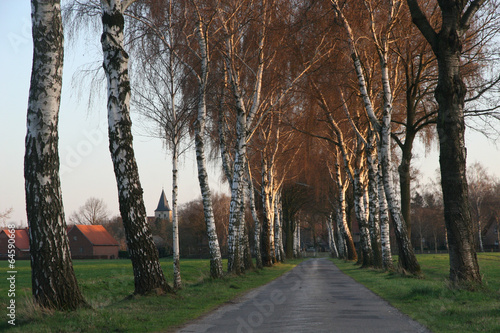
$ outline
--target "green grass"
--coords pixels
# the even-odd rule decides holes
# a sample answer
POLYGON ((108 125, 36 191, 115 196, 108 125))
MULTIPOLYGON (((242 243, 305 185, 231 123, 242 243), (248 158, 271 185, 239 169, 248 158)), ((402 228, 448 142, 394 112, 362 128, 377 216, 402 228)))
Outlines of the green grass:
POLYGON ((425 276, 421 279, 404 277, 398 274, 362 269, 354 264, 337 260, 332 260, 341 270, 379 295, 401 311, 423 324, 435 333, 442 332, 500 332, 500 253, 482 253, 478 255, 481 273, 483 275, 484 287, 474 292, 450 288, 448 283, 449 261, 447 254, 429 255, 421 255, 417 256, 425 276))
MULTIPOLYGON (((205 313, 249 290, 269 282, 294 267, 301 261, 294 260, 262 270, 248 272, 244 275, 236 277, 229 277, 219 280, 209 279, 209 260, 181 260, 181 271, 184 287, 174 295, 150 296, 133 296, 134 284, 130 260, 74 260, 74 267, 80 287, 92 309, 85 309, 72 312, 44 311, 36 307, 31 299, 31 283, 29 261, 16 261, 16 327, 8 326, 6 312, 0 322, 0 331, 8 329, 12 332, 140 332, 173 330, 180 325, 205 313)), ((5 310, 9 300, 5 275, 2 273, 2 282, 0 282, 0 307, 5 310)), ((161 261, 167 279, 172 280, 172 259, 161 261)), ((6 272, 7 262, 0 262, 1 271, 6 272)))

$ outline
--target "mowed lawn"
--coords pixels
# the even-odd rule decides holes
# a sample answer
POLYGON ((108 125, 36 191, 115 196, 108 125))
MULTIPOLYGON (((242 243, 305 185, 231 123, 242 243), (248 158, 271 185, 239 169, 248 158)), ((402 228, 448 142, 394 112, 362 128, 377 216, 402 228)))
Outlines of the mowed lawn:
MULTIPOLYGON (((5 273, 2 273, 2 282, 0 282, 0 307, 4 309, 0 323, 0 331, 19 332, 156 332, 172 331, 178 326, 207 312, 249 290, 271 281, 297 265, 301 260, 293 260, 263 270, 251 271, 240 277, 231 276, 220 280, 209 279, 209 260, 181 260, 181 273, 185 287, 175 294, 156 296, 133 296, 134 284, 130 260, 119 259, 117 260, 74 260, 74 267, 80 287, 92 309, 85 309, 72 312, 45 312, 34 306, 31 297, 31 281, 29 261, 16 261, 16 327, 11 326, 7 323, 8 287, 5 273)), ((172 259, 161 259, 162 266, 169 282, 172 278, 172 259)), ((1 271, 6 273, 8 263, 0 260, 1 271)))
POLYGON ((363 269, 351 263, 335 260, 333 261, 341 270, 379 295, 390 303, 427 327, 435 333, 448 332, 500 332, 500 253, 479 253, 478 257, 485 286, 474 292, 450 288, 447 281, 449 270, 449 258, 447 254, 432 254, 416 255, 424 273, 423 279, 406 278, 396 274, 363 269))

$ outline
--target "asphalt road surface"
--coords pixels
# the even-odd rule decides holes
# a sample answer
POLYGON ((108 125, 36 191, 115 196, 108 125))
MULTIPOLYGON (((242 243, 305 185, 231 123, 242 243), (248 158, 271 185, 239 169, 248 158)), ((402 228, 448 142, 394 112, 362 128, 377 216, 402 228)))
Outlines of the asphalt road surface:
POLYGON ((349 333, 371 332, 390 333, 416 332, 425 333, 429 332, 426 328, 404 315, 372 292, 343 273, 328 259, 311 259, 303 262, 292 270, 267 285, 260 287, 204 316, 189 323, 178 331, 184 333, 190 332, 239 333, 268 332, 273 333, 284 332, 288 333, 299 332, 334 332, 349 333))

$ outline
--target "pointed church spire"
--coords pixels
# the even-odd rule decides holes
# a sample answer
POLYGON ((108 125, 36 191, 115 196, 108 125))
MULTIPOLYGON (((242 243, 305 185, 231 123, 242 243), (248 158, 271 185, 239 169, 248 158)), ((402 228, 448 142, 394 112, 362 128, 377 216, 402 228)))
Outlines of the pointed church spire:
POLYGON ((162 187, 161 197, 160 195, 160 197, 157 208, 154 213, 158 212, 162 212, 171 211, 170 207, 169 206, 167 198, 163 189, 162 187))

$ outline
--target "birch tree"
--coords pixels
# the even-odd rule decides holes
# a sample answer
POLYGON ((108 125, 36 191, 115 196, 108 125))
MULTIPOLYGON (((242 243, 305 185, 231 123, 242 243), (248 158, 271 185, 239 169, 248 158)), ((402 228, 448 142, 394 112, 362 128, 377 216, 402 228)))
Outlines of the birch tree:
POLYGON ((275 252, 276 262, 285 262, 285 257, 283 239, 282 209, 281 206, 280 192, 278 192, 275 199, 274 204, 274 225, 275 229, 274 234, 275 252))
POLYGON ((440 162, 445 221, 448 239, 450 260, 450 281, 459 285, 463 283, 481 283, 481 277, 475 249, 468 195, 466 172, 466 155, 464 137, 465 126, 464 121, 464 100, 467 90, 460 71, 460 65, 464 35, 468 30, 476 12, 484 5, 485 0, 443 0, 438 2, 441 13, 441 22, 440 27, 433 27, 416 0, 407 0, 411 15, 413 21, 432 48, 438 62, 438 83, 434 93, 439 106, 438 111, 437 127, 440 149, 440 162))
MULTIPOLYGON (((260 106, 262 76, 264 65, 263 59, 265 31, 267 24, 267 1, 263 1, 261 11, 253 7, 259 7, 252 1, 235 1, 222 4, 218 7, 218 14, 219 22, 224 32, 221 51, 227 75, 228 87, 233 97, 233 103, 236 115, 236 139, 230 176, 231 196, 228 247, 229 254, 228 263, 228 271, 237 273, 241 258, 239 247, 238 235, 243 224, 242 217, 240 213, 243 202, 243 183, 246 165, 246 153, 248 138, 248 129, 260 106), (254 14, 254 10, 263 14, 259 20, 261 24, 257 46, 257 52, 259 59, 253 79, 252 90, 250 97, 251 103, 248 110, 244 98, 244 87, 241 81, 241 71, 238 63, 247 61, 239 55, 238 50, 249 46, 240 43, 244 40, 244 29, 254 14)), ((223 152, 228 147, 222 147, 223 152)), ((226 175, 229 169, 226 165, 226 175)))
POLYGON ((345 147, 341 149, 337 148, 336 157, 334 160, 334 172, 329 171, 331 177, 337 185, 338 191, 338 202, 336 206, 337 226, 343 237, 343 242, 347 251, 346 256, 346 260, 355 261, 358 259, 352 235, 347 222, 346 201, 346 195, 349 185, 349 181, 342 178, 339 160, 343 160, 343 154, 338 151, 342 149, 345 151, 345 147))
POLYGON ((222 259, 216 231, 210 187, 209 187, 205 152, 206 130, 206 120, 207 114, 206 95, 208 83, 208 76, 210 64, 209 35, 210 18, 206 21, 200 12, 197 2, 191 1, 194 8, 195 32, 195 38, 199 51, 195 52, 194 56, 199 62, 199 71, 194 70, 193 66, 189 66, 190 72, 195 76, 198 87, 197 98, 197 117, 194 124, 195 148, 198 167, 198 178, 202 195, 206 225, 209 242, 211 261, 210 271, 213 278, 219 278, 223 277, 222 259))
POLYGON ((135 159, 132 141, 130 110, 130 83, 128 75, 128 55, 124 48, 124 12, 133 1, 111 0, 103 0, 101 3, 103 32, 101 38, 104 59, 103 66, 107 78, 108 90, 108 122, 109 146, 113 163, 118 189, 120 210, 126 234, 128 248, 133 266, 135 286, 135 294, 145 294, 153 291, 170 292, 171 290, 166 281, 159 262, 158 252, 153 241, 152 234, 147 219, 143 198, 143 191, 140 183, 137 165, 135 159))
POLYGON ((333 214, 328 214, 326 222, 328 234, 328 242, 330 249, 330 254, 333 258, 337 258, 340 257, 335 238, 335 231, 333 221, 333 214))
POLYGON ((476 221, 474 230, 476 231, 477 242, 479 251, 484 253, 483 236, 483 228, 482 226, 485 219, 485 213, 483 210, 485 199, 493 196, 494 187, 498 182, 490 176, 482 165, 477 162, 471 165, 467 171, 467 176, 469 187, 469 196, 471 207, 471 211, 476 221))
POLYGON ((290 181, 283 185, 281 196, 283 213, 283 221, 286 238, 286 244, 285 249, 287 258, 295 258, 300 257, 300 229, 299 211, 310 201, 311 197, 310 189, 304 186, 296 184, 296 181, 290 181))
POLYGON ((137 77, 134 87, 133 105, 146 119, 151 121, 156 125, 150 135, 164 140, 165 146, 170 152, 172 165, 172 216, 174 285, 175 290, 181 288, 182 284, 180 271, 178 197, 178 170, 179 158, 190 146, 186 144, 191 106, 188 99, 182 98, 182 82, 188 74, 184 69, 181 61, 175 54, 178 49, 176 42, 178 32, 175 28, 173 5, 171 0, 165 7, 155 8, 156 12, 152 16, 167 16, 166 20, 140 19, 145 31, 143 39, 136 48, 136 53, 138 54, 137 77))
POLYGON ((390 32, 394 25, 400 5, 399 1, 389 1, 386 23, 380 36, 375 31, 373 13, 370 2, 364 1, 370 15, 372 37, 378 54, 381 73, 381 81, 383 89, 383 95, 382 120, 380 121, 375 113, 374 105, 369 93, 366 78, 355 42, 353 31, 350 24, 339 5, 337 0, 331 0, 334 9, 342 23, 346 32, 349 49, 358 80, 360 94, 363 100, 366 112, 374 128, 379 134, 380 163, 382 170, 382 179, 384 186, 385 193, 389 208, 394 221, 396 237, 398 242, 399 258, 399 263, 402 270, 411 274, 420 274, 420 268, 409 239, 406 226, 401 213, 393 187, 391 168, 390 140, 391 128, 392 103, 393 101, 387 57, 390 32))
POLYGON ((261 251, 261 223, 257 212, 255 198, 255 190, 250 169, 247 159, 247 174, 246 178, 247 186, 249 194, 249 198, 250 208, 255 229, 254 234, 254 249, 256 260, 256 267, 259 269, 263 268, 262 256, 261 251))
POLYGON ((62 82, 64 43, 60 4, 59 0, 45 1, 32 0, 31 5, 32 10, 33 60, 27 114, 27 132, 25 142, 24 169, 26 204, 29 232, 31 263, 32 293, 36 303, 45 308, 61 310, 73 310, 88 306, 78 286, 72 264, 63 206, 59 174, 58 133, 58 124, 62 82))
POLYGON ((210 44, 211 28, 214 13, 212 5, 193 0, 184 2, 154 3, 145 3, 145 12, 139 10, 129 14, 132 19, 145 26, 144 30, 148 31, 160 40, 165 51, 169 53, 172 60, 182 68, 183 77, 181 84, 183 102, 185 106, 193 102, 196 115, 192 128, 194 133, 195 150, 198 169, 198 179, 201 191, 205 220, 207 235, 209 240, 210 258, 210 273, 213 278, 219 278, 223 276, 222 261, 215 223, 211 190, 209 185, 205 147, 207 142, 207 132, 206 128, 207 116, 207 94, 212 53, 210 44), (175 27, 163 22, 165 18, 175 21, 175 27))
MULTIPOLYGON (((269 114, 275 110, 279 104, 296 84, 315 64, 323 55, 324 42, 317 44, 307 59, 303 61, 299 67, 290 71, 290 66, 279 66, 289 61, 284 52, 285 48, 280 47, 281 35, 268 33, 269 27, 275 27, 284 32, 290 23, 285 21, 278 13, 284 13, 291 16, 292 11, 287 3, 272 3, 265 1, 239 0, 220 4, 218 8, 218 22, 223 32, 220 44, 220 51, 222 55, 227 77, 227 86, 231 96, 231 109, 235 115, 235 145, 233 151, 231 185, 232 201, 229 227, 230 233, 228 269, 233 270, 233 260, 239 260, 237 251, 237 239, 230 235, 237 233, 241 224, 238 212, 241 205, 242 183, 248 143, 269 114), (268 69, 269 76, 264 77, 264 69, 268 69), (276 73, 282 75, 279 81, 276 73), (263 81, 267 83, 264 87, 263 81)), ((267 212, 273 213, 272 197, 267 212)), ((272 225, 273 216, 263 215, 269 217, 272 225)), ((263 223, 264 233, 267 224, 263 223)), ((274 230, 270 229, 268 233, 272 234, 274 230)), ((266 167, 262 166, 265 173, 266 167)))

